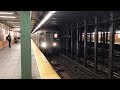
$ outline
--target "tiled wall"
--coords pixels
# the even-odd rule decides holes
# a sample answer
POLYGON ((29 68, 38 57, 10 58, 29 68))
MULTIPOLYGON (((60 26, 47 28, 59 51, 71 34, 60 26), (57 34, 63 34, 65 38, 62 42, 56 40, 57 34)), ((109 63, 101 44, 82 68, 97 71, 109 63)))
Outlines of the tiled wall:
POLYGON ((18 32, 13 31, 13 29, 11 29, 11 31, 9 31, 10 29, 11 28, 1 23, 0 24, 0 50, 8 46, 8 41, 6 40, 6 36, 10 33, 11 34, 12 42, 10 43, 14 44, 14 36, 17 35, 18 32))

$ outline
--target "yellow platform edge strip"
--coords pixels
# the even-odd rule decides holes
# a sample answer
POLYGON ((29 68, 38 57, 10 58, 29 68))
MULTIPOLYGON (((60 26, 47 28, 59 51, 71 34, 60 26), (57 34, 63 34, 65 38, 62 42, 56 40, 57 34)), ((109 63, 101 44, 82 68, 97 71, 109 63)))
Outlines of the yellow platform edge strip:
POLYGON ((43 54, 36 45, 31 38, 31 44, 35 57, 36 61, 40 76, 41 79, 61 79, 58 74, 57 74, 53 68, 50 64, 49 62, 43 54))

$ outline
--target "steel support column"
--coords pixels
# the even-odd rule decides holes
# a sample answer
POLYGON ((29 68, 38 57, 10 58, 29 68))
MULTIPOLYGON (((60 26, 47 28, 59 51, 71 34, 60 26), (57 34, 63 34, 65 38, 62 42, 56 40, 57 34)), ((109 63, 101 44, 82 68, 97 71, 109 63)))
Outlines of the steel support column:
POLYGON ((79 36, 78 27, 78 22, 77 24, 77 28, 76 29, 77 33, 76 38, 77 36, 76 41, 76 57, 78 57, 79 48, 78 47, 79 36))
POLYGON ((106 33, 106 41, 104 42, 108 43, 108 30, 106 33))
POLYGON ((64 53, 66 56, 66 30, 63 31, 65 31, 64 34, 65 32, 64 41, 64 53))
POLYGON ((31 38, 30 23, 30 11, 20 11, 20 24, 21 38, 21 73, 22 79, 31 79, 32 78, 31 69, 31 38))
POLYGON ((105 45, 105 31, 103 31, 103 42, 105 45))
POLYGON ((69 37, 69 30, 66 30, 66 56, 68 53, 68 47, 69 41, 68 43, 69 37))
POLYGON ((79 52, 78 56, 81 57, 81 51, 82 53, 81 49, 82 39, 82 33, 80 29, 79 32, 79 44, 78 42, 79 47, 77 48, 79 48, 79 52))
POLYGON ((110 25, 110 38, 109 51, 109 69, 108 78, 111 79, 113 75, 113 66, 114 52, 114 39, 115 35, 114 26, 114 19, 113 21, 114 17, 114 12, 111 12, 110 15, 111 24, 110 25))
POLYGON ((72 57, 72 45, 73 47, 72 40, 72 23, 71 26, 71 59, 72 57))
POLYGON ((91 31, 90 33, 90 43, 91 41, 91 31))
POLYGON ((101 32, 101 36, 100 40, 101 38, 101 44, 103 40, 102 38, 103 34, 102 36, 102 30, 101 32))
POLYGON ((86 68, 86 63, 87 51, 87 20, 84 20, 84 65, 86 68))
POLYGON ((94 72, 96 72, 97 68, 97 64, 98 52, 98 19, 99 18, 95 17, 95 36, 94 49, 94 72))
POLYGON ((80 42, 82 42, 82 32, 80 30, 80 35, 79 36, 80 38, 80 42))
POLYGON ((65 54, 65 31, 63 31, 63 54, 65 54))

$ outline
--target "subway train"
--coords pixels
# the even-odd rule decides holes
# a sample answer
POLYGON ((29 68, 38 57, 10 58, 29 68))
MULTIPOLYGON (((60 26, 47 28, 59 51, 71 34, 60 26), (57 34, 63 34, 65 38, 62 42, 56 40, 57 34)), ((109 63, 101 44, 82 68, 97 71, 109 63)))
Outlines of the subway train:
POLYGON ((47 29, 41 29, 39 30, 32 35, 32 38, 35 43, 44 54, 53 54, 54 52, 54 54, 58 52, 59 52, 60 48, 59 32, 57 30, 51 29, 47 30, 49 29, 45 30, 47 29))

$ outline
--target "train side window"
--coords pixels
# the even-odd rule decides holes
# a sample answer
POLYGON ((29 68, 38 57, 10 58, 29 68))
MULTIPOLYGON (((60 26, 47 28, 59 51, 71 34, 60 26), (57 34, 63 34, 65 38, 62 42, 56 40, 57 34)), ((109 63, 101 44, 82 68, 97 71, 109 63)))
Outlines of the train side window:
POLYGON ((49 42, 52 38, 52 33, 50 32, 46 32, 46 40, 49 40, 49 42))

